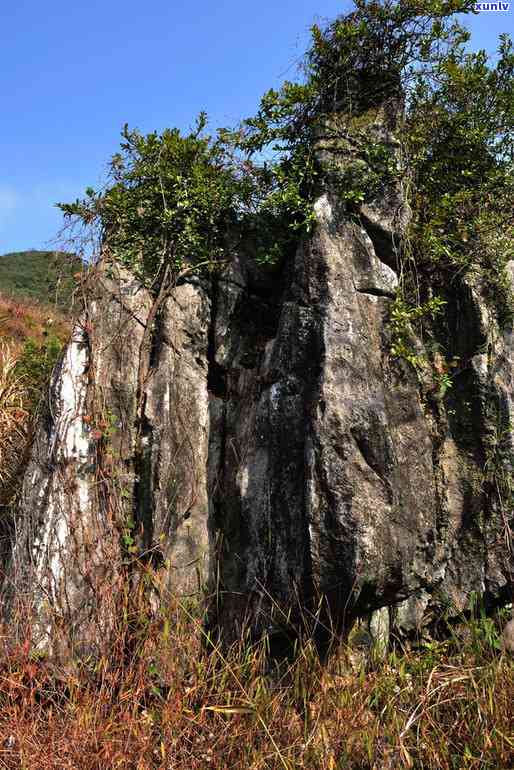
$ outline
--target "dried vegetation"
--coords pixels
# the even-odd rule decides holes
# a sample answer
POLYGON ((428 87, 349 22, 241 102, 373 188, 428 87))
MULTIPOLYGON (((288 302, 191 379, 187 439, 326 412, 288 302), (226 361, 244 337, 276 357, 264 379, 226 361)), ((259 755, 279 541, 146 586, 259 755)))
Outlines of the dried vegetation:
POLYGON ((31 421, 37 408, 42 389, 47 383, 49 374, 62 343, 69 334, 69 322, 55 308, 42 305, 36 301, 0 295, 0 504, 6 504, 13 493, 23 460, 29 438, 31 421))
POLYGON ((385 770, 389 768, 507 770, 514 764, 514 661, 499 648, 498 631, 505 619, 476 615, 444 642, 425 642, 414 648, 399 647, 378 662, 339 642, 323 665, 311 643, 299 647, 294 661, 275 668, 266 659, 266 644, 240 644, 228 651, 207 644, 196 609, 171 599, 166 614, 155 620, 131 617, 110 651, 102 658, 60 667, 31 650, 30 632, 16 647, 10 646, 8 629, 4 631, 0 678, 0 768, 30 770, 103 770, 108 767, 140 770, 253 769, 385 770), (138 626, 138 639, 128 656, 126 630, 138 626))

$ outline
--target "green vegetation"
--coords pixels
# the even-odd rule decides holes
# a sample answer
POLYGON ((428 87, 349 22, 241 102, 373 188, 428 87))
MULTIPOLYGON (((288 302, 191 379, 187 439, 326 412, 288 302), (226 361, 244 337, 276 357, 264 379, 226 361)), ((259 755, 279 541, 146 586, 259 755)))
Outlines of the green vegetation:
POLYGON ((511 301, 504 266, 513 254, 512 222, 514 175, 512 168, 513 91, 513 58, 511 42, 503 35, 496 64, 491 64, 483 51, 471 54, 465 49, 470 35, 455 20, 456 14, 473 12, 472 0, 355 0, 355 10, 323 28, 312 27, 312 44, 304 59, 302 79, 265 93, 256 115, 243 121, 236 129, 220 129, 215 139, 204 134, 207 119, 201 114, 194 132, 184 137, 175 129, 143 136, 125 126, 121 150, 111 159, 109 184, 101 193, 88 188, 85 199, 58 205, 69 219, 97 229, 105 248, 157 292, 165 277, 226 261, 241 238, 253 242, 256 260, 265 266, 279 263, 314 225, 313 202, 325 186, 338 193, 349 215, 359 219, 359 205, 372 201, 393 183, 407 188, 414 215, 408 240, 398 247, 398 259, 414 270, 404 283, 405 302, 413 306, 418 303, 420 287, 408 283, 421 267, 435 268, 443 284, 451 272, 476 271, 502 322, 510 316, 511 301), (369 127, 376 120, 380 106, 390 100, 406 104, 404 123, 397 127, 402 147, 401 160, 369 127), (328 160, 320 149, 326 141, 337 144, 338 161, 328 160))
POLYGON ((206 118, 201 114, 194 132, 184 137, 175 129, 143 136, 137 131, 124 128, 121 152, 113 156, 110 165, 111 186, 104 193, 97 193, 91 188, 86 191, 86 199, 70 204, 58 204, 66 215, 79 217, 85 224, 100 227, 104 246, 114 253, 119 262, 132 270, 146 283, 153 286, 159 284, 167 270, 177 273, 191 265, 204 265, 223 258, 229 229, 236 219, 238 205, 248 193, 247 184, 233 173, 224 149, 220 144, 202 135, 206 118))
POLYGON ((473 276, 502 324, 512 319, 513 303, 505 270, 507 262, 514 258, 514 53, 512 41, 502 34, 495 64, 491 63, 484 51, 467 53, 462 44, 451 49, 446 57, 438 63, 436 83, 416 75, 408 108, 404 137, 410 171, 411 202, 414 212, 410 240, 417 269, 426 271, 431 282, 443 285, 456 276, 473 276))
POLYGON ((286 81, 280 90, 270 90, 263 96, 257 116, 246 119, 236 131, 223 130, 220 134, 227 143, 253 159, 261 153, 273 155, 274 161, 265 161, 263 166, 274 179, 276 199, 282 203, 290 201, 288 210, 298 225, 308 229, 312 222, 312 203, 324 183, 336 184, 351 213, 355 211, 355 204, 374 198, 398 172, 387 144, 369 138, 369 126, 384 101, 397 99, 401 101, 411 86, 414 71, 429 82, 447 56, 467 40, 467 33, 451 20, 456 12, 469 12, 474 4, 468 0, 426 0, 422 3, 409 0, 375 2, 367 0, 355 0, 353 12, 337 19, 324 29, 316 25, 312 26, 312 44, 303 61, 303 83, 286 81), (325 168, 317 151, 322 137, 339 141, 346 160, 334 179, 333 168, 325 168), (338 114, 337 120, 330 119, 333 112, 338 114))
POLYGON ((422 304, 408 305, 400 293, 398 294, 392 305, 390 313, 390 327, 392 335, 391 353, 398 358, 402 358, 415 368, 421 369, 427 365, 426 356, 416 351, 413 347, 413 326, 427 317, 434 318, 441 313, 446 302, 437 296, 422 304))
POLYGON ((11 346, 4 339, 0 339, 0 505, 4 496, 10 494, 12 484, 16 478, 19 462, 19 455, 26 442, 26 425, 28 418, 26 407, 27 388, 25 379, 17 372, 17 366, 18 360, 11 346))
POLYGON ((76 284, 73 278, 74 274, 83 270, 84 266, 81 260, 74 255, 69 253, 56 251, 33 251, 27 251, 10 253, 0 256, 0 292, 6 295, 16 296, 54 306, 64 311, 70 307, 73 290, 76 284))
POLYGON ((27 393, 25 406, 29 408, 35 408, 48 385, 52 371, 59 357, 63 344, 62 340, 54 333, 50 331, 46 337, 40 342, 30 338, 26 341, 17 363, 16 370, 26 383, 27 393))
POLYGON ((2 526, 2 517, 19 490, 19 482, 25 466, 27 449, 30 444, 31 432, 40 407, 41 400, 48 387, 51 374, 62 348, 62 340, 52 333, 41 341, 30 338, 26 340, 22 349, 17 348, 3 333, 0 325, 0 518, 0 531, 2 526))

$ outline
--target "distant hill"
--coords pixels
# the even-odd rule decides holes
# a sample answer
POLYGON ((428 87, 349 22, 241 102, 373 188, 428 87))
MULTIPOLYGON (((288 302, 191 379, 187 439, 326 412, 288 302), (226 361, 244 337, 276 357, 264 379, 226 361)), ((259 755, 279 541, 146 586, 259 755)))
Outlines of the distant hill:
POLYGON ((72 275, 83 270, 84 266, 82 262, 76 255, 67 252, 30 250, 10 253, 0 256, 0 293, 8 295, 37 301, 45 305, 51 305, 65 311, 70 307, 73 288, 77 284, 72 275))

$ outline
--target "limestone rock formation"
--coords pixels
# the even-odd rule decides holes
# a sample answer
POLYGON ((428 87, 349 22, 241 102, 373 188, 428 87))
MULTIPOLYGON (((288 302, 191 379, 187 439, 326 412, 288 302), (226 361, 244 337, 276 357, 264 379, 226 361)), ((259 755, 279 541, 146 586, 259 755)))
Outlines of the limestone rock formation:
MULTIPOLYGON (((247 621, 256 633, 288 634, 303 623, 317 632, 330 622, 341 628, 357 615, 380 611, 389 615, 391 626, 411 630, 422 624, 436 607, 464 610, 475 592, 492 606, 511 599, 513 566, 508 540, 512 515, 502 494, 510 483, 514 400, 514 347, 511 324, 502 327, 485 301, 480 285, 463 278, 446 288, 444 318, 435 331, 449 359, 459 360, 452 389, 441 395, 434 379, 391 355, 390 311, 398 284, 399 248, 410 216, 399 187, 386 187, 375 201, 348 215, 336 189, 328 186, 315 204, 317 227, 276 273, 262 273, 243 249, 213 281, 189 276, 175 287, 154 319, 151 294, 105 259, 92 278, 86 309, 52 381, 48 413, 42 418, 26 474, 16 535, 4 582, 6 602, 25 600, 35 609, 42 645, 53 616, 78 642, 105 637, 112 608, 142 570, 151 570, 155 600, 164 588, 189 594, 206 584, 210 593, 208 622, 231 640, 247 621)), ((412 334, 413 348, 429 362, 436 355, 412 334)), ((395 137, 380 115, 369 130, 395 137)), ((325 155, 335 149, 326 143, 319 151, 325 155)))
MULTIPOLYGON (((500 486, 511 489, 513 348, 511 327, 501 328, 479 289, 468 280, 456 281, 447 291, 444 320, 436 333, 447 356, 460 362, 452 390, 442 404, 434 378, 391 356, 390 310, 398 283, 399 250, 410 217, 399 187, 390 185, 373 204, 361 207, 358 217, 346 215, 334 188, 316 202, 317 227, 311 239, 302 245, 271 291, 265 292, 240 263, 219 281, 215 327, 216 366, 223 372, 223 389, 213 396, 210 455, 212 522, 217 535, 218 589, 217 620, 228 634, 235 632, 247 612, 257 629, 282 633, 304 621, 314 629, 348 623, 353 616, 390 607, 391 626, 410 632, 429 619, 432 608, 464 611, 475 592, 491 605, 508 599, 512 588, 512 556, 508 542, 512 512, 500 486), (323 596, 325 612, 318 612, 323 596)), ((339 165, 346 161, 332 124, 331 140, 321 142, 321 153, 339 165)), ((369 130, 395 142, 386 116, 379 114, 369 130)), ((412 349, 429 362, 432 355, 412 333, 412 349)))

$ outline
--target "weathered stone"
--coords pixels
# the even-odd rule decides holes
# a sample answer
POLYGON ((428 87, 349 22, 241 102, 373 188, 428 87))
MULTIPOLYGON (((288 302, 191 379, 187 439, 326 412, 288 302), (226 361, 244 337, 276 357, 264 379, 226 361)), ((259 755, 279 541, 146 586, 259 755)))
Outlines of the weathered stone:
POLYGON ((227 390, 223 431, 226 448, 222 470, 216 479, 215 525, 221 530, 223 545, 219 557, 223 596, 222 623, 231 627, 241 616, 241 599, 261 630, 272 624, 273 607, 288 608, 298 616, 313 611, 315 596, 325 595, 336 620, 357 608, 366 611, 399 601, 423 587, 430 576, 429 565, 435 540, 437 502, 429 429, 425 421, 415 376, 391 366, 383 346, 389 299, 378 278, 368 293, 359 287, 379 261, 368 238, 325 195, 316 206, 319 225, 311 241, 299 250, 279 304, 278 325, 273 337, 263 345, 256 366, 244 368, 236 357, 227 369, 227 390))
POLYGON ((514 655, 514 619, 508 622, 504 628, 502 636, 502 646, 505 651, 509 652, 514 655))
POLYGON ((144 456, 140 473, 140 488, 138 495, 145 550, 162 574, 165 587, 179 593, 192 595, 201 591, 209 570, 208 503, 207 495, 208 405, 207 377, 208 371, 207 349, 210 318, 210 304, 204 290, 197 284, 185 283, 175 288, 166 302, 159 325, 152 362, 152 369, 146 385, 146 399, 144 413, 144 456))
POLYGON ((188 283, 175 287, 151 330, 151 354, 142 384, 139 380, 143 342, 153 298, 130 276, 106 260, 90 277, 87 307, 53 376, 47 415, 41 421, 25 477, 15 537, 3 587, 4 600, 12 618, 22 611, 33 614, 33 637, 38 646, 63 652, 63 646, 91 652, 109 643, 121 605, 129 599, 138 568, 157 569, 152 585, 170 587, 181 593, 194 594, 207 577, 209 551, 206 490, 208 401, 207 396, 207 334, 210 304, 202 287, 188 283))
MULTIPOLYGON (((501 326, 477 279, 463 275, 444 288, 447 302, 435 336, 447 359, 458 361, 451 390, 442 392, 428 363, 435 356, 412 331, 413 352, 426 362, 423 373, 391 355, 390 309, 398 287, 397 268, 409 215, 399 183, 393 180, 378 197, 349 213, 331 179, 315 204, 316 228, 275 273, 261 273, 244 249, 211 283, 192 278, 173 287, 152 324, 153 297, 130 276, 105 261, 97 272, 86 310, 52 382, 49 413, 41 421, 27 472, 4 593, 9 608, 25 599, 36 614, 35 634, 42 645, 57 625, 85 648, 107 640, 117 605, 138 583, 138 575, 151 570, 154 603, 163 589, 194 594, 209 575, 211 597, 208 622, 231 641, 247 622, 256 634, 268 633, 277 651, 302 626, 322 638, 347 627, 355 617, 371 615, 375 635, 385 644, 384 619, 391 617, 394 632, 417 633, 439 610, 460 613, 477 593, 491 607, 511 599, 513 566, 510 548, 514 397, 514 346, 511 326, 501 326)), ((371 130, 394 149, 393 123, 377 113, 371 130)), ((338 136, 319 140, 322 158, 349 153, 338 136)))
POLYGON ((379 658, 383 658, 387 652, 390 636, 390 615, 388 607, 383 607, 372 613, 369 622, 369 627, 370 633, 373 639, 373 651, 375 656, 379 658))
MULTIPOLYGON (((513 442, 509 429, 513 389, 514 354, 511 329, 500 329, 480 290, 465 280, 453 286, 446 311, 444 348, 462 364, 449 397, 428 398, 425 383, 408 364, 391 358, 388 313, 398 283, 394 271, 410 214, 395 183, 378 200, 359 208, 361 226, 345 214, 336 189, 322 196, 315 205, 318 226, 280 278, 280 291, 254 301, 253 322, 240 311, 250 303, 251 287, 232 280, 230 288, 220 283, 215 321, 216 339, 223 339, 223 356, 219 358, 226 385, 212 409, 211 461, 217 469, 211 480, 212 520, 218 547, 216 621, 228 636, 237 635, 245 617, 257 632, 286 635, 300 622, 316 630, 344 624, 354 616, 391 607, 395 630, 416 634, 436 612, 459 613, 468 607, 473 594, 480 594, 490 607, 505 601, 512 586, 512 556, 507 543, 513 514, 497 489, 498 476, 510 479, 511 461, 503 450, 513 442), (270 322, 264 333, 258 324, 266 311, 270 322), (507 433, 501 456, 497 453, 500 432, 507 433)), ((329 153, 346 159, 350 151, 335 131, 321 139, 321 159, 329 166, 329 153)), ((429 362, 431 353, 413 336, 415 353, 429 362)), ((375 125, 387 140, 387 127, 375 125)))

